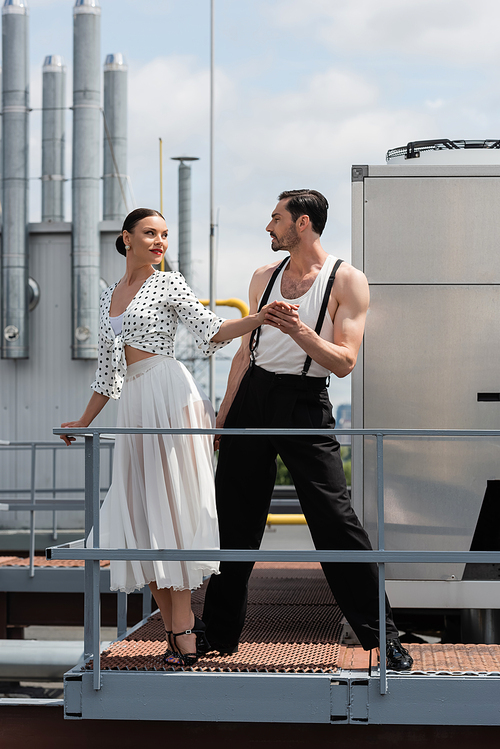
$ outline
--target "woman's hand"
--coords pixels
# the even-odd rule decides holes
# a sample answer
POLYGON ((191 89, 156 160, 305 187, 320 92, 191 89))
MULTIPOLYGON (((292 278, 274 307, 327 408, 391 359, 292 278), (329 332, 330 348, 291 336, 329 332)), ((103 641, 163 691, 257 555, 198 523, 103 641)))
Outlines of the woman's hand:
MULTIPOLYGON (((76 421, 61 423, 61 428, 86 428, 90 425, 100 412, 109 399, 109 397, 94 391, 81 418, 76 421)), ((68 447, 76 438, 74 437, 68 437, 68 435, 60 435, 60 437, 68 447)))
MULTIPOLYGON (((215 426, 222 429, 224 427, 225 419, 225 413, 221 414, 220 410, 216 418, 216 422, 215 426)), ((216 434, 214 438, 214 452, 219 450, 220 441, 222 434, 216 434)))
MULTIPOLYGON (((68 422, 61 424, 61 428, 85 428, 89 425, 80 419, 79 421, 68 422)), ((77 439, 73 436, 64 435, 60 435, 60 438, 64 441, 67 446, 71 446, 71 443, 77 439)))

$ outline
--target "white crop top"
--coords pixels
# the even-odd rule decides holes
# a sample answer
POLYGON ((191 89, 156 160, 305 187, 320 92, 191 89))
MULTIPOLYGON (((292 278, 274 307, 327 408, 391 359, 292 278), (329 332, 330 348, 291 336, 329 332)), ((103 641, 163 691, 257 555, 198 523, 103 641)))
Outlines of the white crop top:
POLYGON ((174 357, 175 336, 179 319, 198 340, 198 348, 206 355, 210 355, 230 341, 214 343, 210 341, 217 333, 224 320, 216 315, 201 304, 180 273, 155 271, 143 284, 123 314, 122 330, 118 335, 114 332, 109 314, 112 293, 117 284, 110 285, 102 294, 100 301, 100 321, 98 355, 98 365, 94 381, 91 386, 93 390, 114 399, 119 399, 127 368, 125 353, 126 344, 150 353, 174 357))
POLYGON ((109 316, 109 320, 115 336, 121 334, 122 330, 123 321, 123 317, 125 313, 120 314, 122 315, 116 316, 109 316))
MULTIPOLYGON (((290 336, 271 326, 262 325, 259 342, 255 354, 255 363, 264 369, 279 374, 301 374, 307 354, 290 336)), ((286 299, 281 292, 281 284, 282 276, 287 264, 283 268, 278 275, 269 296, 268 302, 276 300, 299 305, 299 314, 301 321, 314 330, 316 326, 327 283, 336 261, 335 257, 329 255, 309 290, 303 296, 293 299, 286 299)), ((329 313, 327 309, 320 333, 320 337, 333 343, 334 326, 329 313)), ((313 360, 307 376, 316 377, 327 377, 331 372, 323 367, 313 360)))

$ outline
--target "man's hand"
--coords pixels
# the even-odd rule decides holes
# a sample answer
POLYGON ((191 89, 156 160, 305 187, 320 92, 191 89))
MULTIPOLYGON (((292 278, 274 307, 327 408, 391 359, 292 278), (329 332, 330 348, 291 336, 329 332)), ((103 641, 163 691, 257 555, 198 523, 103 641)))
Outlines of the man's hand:
POLYGON ((276 301, 267 305, 264 319, 264 323, 276 328, 287 334, 292 335, 296 334, 300 331, 302 324, 298 311, 300 306, 295 304, 291 305, 280 301, 276 301))

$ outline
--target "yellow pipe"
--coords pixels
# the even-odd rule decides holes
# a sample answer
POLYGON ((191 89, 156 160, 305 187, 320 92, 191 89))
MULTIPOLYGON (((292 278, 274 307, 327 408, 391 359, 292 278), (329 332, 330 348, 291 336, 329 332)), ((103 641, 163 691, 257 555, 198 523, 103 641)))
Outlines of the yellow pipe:
POLYGON ((268 514, 267 521, 267 525, 306 525, 307 523, 304 514, 271 514, 268 514))
MULTIPOLYGON (((231 298, 224 300, 216 300, 216 306, 223 306, 234 307, 240 310, 242 317, 248 316, 249 312, 249 308, 247 304, 243 301, 237 298, 231 298)), ((209 300, 199 300, 205 306, 209 305, 209 300)))

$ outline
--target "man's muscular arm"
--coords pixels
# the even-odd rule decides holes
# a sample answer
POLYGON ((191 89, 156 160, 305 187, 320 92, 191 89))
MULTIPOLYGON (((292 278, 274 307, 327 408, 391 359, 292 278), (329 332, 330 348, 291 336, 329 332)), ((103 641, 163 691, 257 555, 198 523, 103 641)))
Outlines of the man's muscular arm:
POLYGON ((355 366, 359 349, 362 341, 367 310, 369 303, 369 291, 367 279, 362 272, 347 264, 343 264, 338 271, 328 307, 333 320, 334 330, 334 342, 332 343, 321 338, 309 327, 300 321, 300 307, 295 305, 288 310, 281 308, 269 310, 265 319, 266 324, 272 325, 291 337, 313 360, 340 378, 349 374, 355 366))

